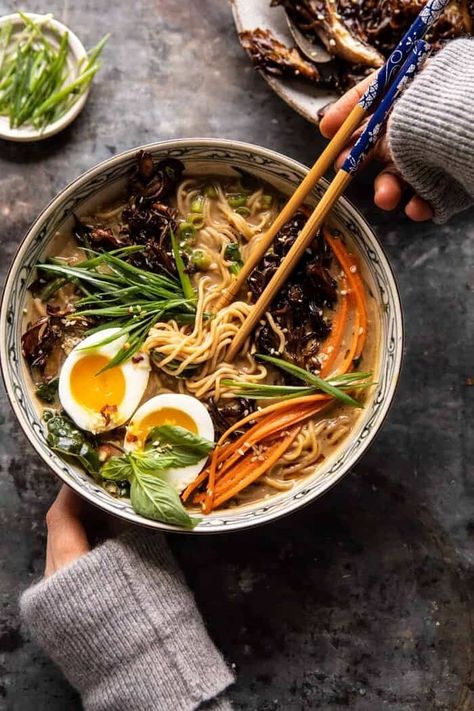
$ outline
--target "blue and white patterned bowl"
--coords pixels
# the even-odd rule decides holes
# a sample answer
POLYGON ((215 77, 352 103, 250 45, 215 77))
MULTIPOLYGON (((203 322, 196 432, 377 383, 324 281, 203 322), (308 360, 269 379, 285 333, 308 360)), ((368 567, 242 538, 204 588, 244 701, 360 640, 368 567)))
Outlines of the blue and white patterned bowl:
MULTIPOLYGON (((49 204, 34 223, 25 237, 12 264, 6 282, 0 316, 0 348, 3 376, 13 409, 29 441, 55 474, 82 496, 102 509, 121 518, 157 529, 177 531, 175 527, 152 521, 136 514, 127 501, 113 498, 80 469, 62 460, 47 447, 37 404, 29 383, 29 376, 21 355, 21 337, 23 314, 35 264, 47 251, 52 239, 59 230, 68 229, 72 222, 72 212, 83 214, 91 211, 94 207, 114 199, 125 184, 128 172, 134 165, 137 148, 111 158, 91 169, 72 183, 49 204)), ((377 385, 351 435, 334 455, 318 466, 314 474, 298 481, 292 489, 247 506, 222 511, 203 518, 193 532, 198 534, 223 532, 255 526, 283 516, 314 500, 344 476, 366 450, 381 426, 393 398, 399 375, 403 346, 403 322, 398 291, 389 263, 373 232, 356 209, 345 199, 340 199, 334 213, 337 221, 351 232, 364 262, 365 273, 380 309, 381 326, 379 356, 376 377, 377 385)), ((286 193, 292 192, 308 170, 303 165, 273 151, 249 144, 213 139, 185 139, 152 144, 146 147, 156 160, 169 156, 181 159, 189 172, 231 174, 233 167, 251 172, 286 193)), ((325 184, 321 184, 313 198, 322 192, 325 184)))

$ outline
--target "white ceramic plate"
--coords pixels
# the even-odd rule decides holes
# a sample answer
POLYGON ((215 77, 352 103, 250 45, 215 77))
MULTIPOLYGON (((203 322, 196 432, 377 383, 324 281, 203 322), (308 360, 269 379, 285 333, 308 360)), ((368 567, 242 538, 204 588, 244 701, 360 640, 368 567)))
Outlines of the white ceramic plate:
MULTIPOLYGON (((264 72, 259 72, 272 88, 288 105, 314 124, 319 124, 318 112, 325 106, 338 98, 338 94, 334 91, 319 88, 309 82, 291 78, 286 79, 272 77, 264 72)), ((234 20, 238 32, 251 31, 259 28, 269 30, 282 42, 288 46, 294 46, 294 41, 288 29, 284 10, 280 7, 270 7, 270 0, 233 0, 232 5, 234 20)))
MULTIPOLYGON (((71 123, 81 112, 87 100, 89 87, 62 117, 45 127, 44 131, 39 131, 26 124, 19 128, 10 128, 9 119, 4 116, 0 116, 0 138, 17 142, 29 142, 43 140, 58 133, 71 123)), ((52 44, 58 45, 58 36, 69 33, 69 52, 67 60, 70 81, 74 80, 77 75, 76 67, 78 62, 87 57, 87 52, 78 37, 67 27, 53 18, 49 18, 48 27, 44 28, 45 33, 52 44)), ((23 28, 23 22, 18 14, 14 13, 0 18, 0 27, 13 21, 13 35, 23 28)), ((37 22, 45 20, 47 16, 27 12, 28 17, 37 22)))
MULTIPOLYGON (((88 500, 104 510, 129 521, 161 530, 190 532, 179 528, 147 519, 135 513, 127 499, 115 499, 79 468, 63 460, 47 446, 38 403, 32 393, 30 376, 21 354, 21 340, 23 313, 28 297, 28 286, 33 279, 36 262, 45 255, 57 232, 71 230, 74 214, 89 214, 100 206, 117 198, 135 164, 137 148, 118 155, 96 166, 75 180, 48 205, 30 228, 15 257, 7 278, 0 313, 0 350, 2 370, 9 399, 20 424, 33 447, 59 478, 88 500)), ((382 424, 394 395, 400 369, 403 347, 403 327, 399 296, 390 266, 373 232, 360 214, 345 198, 340 198, 332 214, 335 223, 350 233, 361 258, 365 278, 379 307, 380 321, 380 341, 378 362, 374 371, 374 380, 377 384, 350 435, 335 452, 316 468, 314 474, 297 481, 292 489, 245 506, 219 510, 203 518, 193 532, 198 534, 215 533, 257 526, 290 513, 316 498, 340 480, 353 466, 369 445, 382 424)), ((153 144, 145 147, 157 160, 170 156, 182 160, 190 173, 222 175, 236 175, 235 169, 244 170, 269 183, 284 194, 293 192, 308 170, 303 165, 274 151, 249 144, 215 139, 182 139, 153 144)), ((313 193, 313 201, 321 197, 327 184, 323 181, 313 193)))

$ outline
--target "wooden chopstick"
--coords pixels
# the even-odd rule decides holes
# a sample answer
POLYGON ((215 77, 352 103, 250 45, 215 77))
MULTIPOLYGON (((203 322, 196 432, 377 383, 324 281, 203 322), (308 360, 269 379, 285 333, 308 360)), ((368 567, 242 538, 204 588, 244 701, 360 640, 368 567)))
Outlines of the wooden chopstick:
POLYGON ((333 138, 324 150, 270 227, 260 240, 236 277, 224 291, 215 307, 216 311, 231 303, 244 285, 249 275, 258 264, 272 244, 278 232, 290 219, 319 181, 327 172, 369 111, 384 94, 387 88, 397 74, 417 40, 421 39, 428 30, 444 11, 450 0, 429 0, 391 54, 384 66, 379 70, 371 84, 345 120, 333 138))
POLYGON ((259 263, 272 244, 278 232, 290 219, 319 181, 325 175, 347 143, 348 140, 366 115, 366 110, 359 102, 353 109, 331 141, 330 141, 313 166, 277 216, 272 224, 259 241, 235 278, 225 290, 214 308, 216 312, 234 300, 250 274, 259 263))
POLYGON ((232 342, 226 357, 227 362, 231 362, 242 347, 272 301, 293 270, 312 241, 316 232, 363 163, 368 153, 378 139, 380 131, 397 96, 406 83, 407 79, 411 77, 418 71, 428 54, 430 47, 425 41, 418 41, 413 48, 379 106, 372 116, 361 136, 351 150, 342 167, 338 172, 307 221, 297 238, 250 312, 232 342))

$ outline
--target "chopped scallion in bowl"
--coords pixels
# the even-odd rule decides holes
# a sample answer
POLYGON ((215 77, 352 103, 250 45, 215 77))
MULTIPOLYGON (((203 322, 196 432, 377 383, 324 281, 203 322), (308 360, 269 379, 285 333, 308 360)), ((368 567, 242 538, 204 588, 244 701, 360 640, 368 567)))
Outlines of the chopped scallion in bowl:
POLYGON ((100 67, 100 55, 109 36, 105 36, 89 53, 74 34, 50 15, 38 15, 19 12, 0 19, 0 136, 11 140, 30 141, 45 138, 58 132, 75 119, 85 104, 92 79, 100 67))

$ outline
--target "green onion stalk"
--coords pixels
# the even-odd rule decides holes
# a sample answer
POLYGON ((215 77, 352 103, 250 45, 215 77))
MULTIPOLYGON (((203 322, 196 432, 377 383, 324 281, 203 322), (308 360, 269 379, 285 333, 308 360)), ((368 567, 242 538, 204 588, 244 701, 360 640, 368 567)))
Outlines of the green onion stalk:
POLYGON ((48 26, 50 15, 44 21, 38 22, 24 13, 19 12, 25 27, 18 33, 13 33, 13 23, 8 23, 0 29, 0 115, 8 117, 10 128, 19 128, 27 124, 40 131, 63 116, 87 89, 100 66, 100 56, 109 36, 108 34, 88 53, 87 57, 76 64, 72 74, 68 65, 69 47, 69 36, 67 32, 57 36, 57 43, 50 41, 45 33, 45 28, 55 33, 54 28, 48 26))
POLYGON ((108 328, 118 328, 117 332, 94 346, 104 345, 126 335, 127 342, 106 367, 112 367, 124 362, 141 349, 152 326, 165 317, 171 317, 179 321, 194 320, 196 296, 182 262, 177 266, 180 280, 166 274, 160 274, 140 269, 124 259, 143 248, 139 246, 131 246, 110 252, 97 254, 73 266, 65 264, 47 262, 38 265, 38 269, 75 284, 84 295, 75 304, 74 312, 65 317, 71 320, 95 318, 100 322, 98 326, 89 330, 89 334, 108 328))
POLYGON ((286 399, 314 394, 321 392, 328 394, 344 404, 362 409, 363 404, 348 394, 346 390, 366 389, 374 384, 370 379, 372 372, 362 372, 350 373, 334 376, 328 379, 324 379, 306 370, 279 358, 256 354, 257 358, 274 366, 294 376, 305 384, 300 386, 272 385, 248 383, 226 379, 222 381, 224 385, 231 388, 241 396, 250 399, 286 399))

